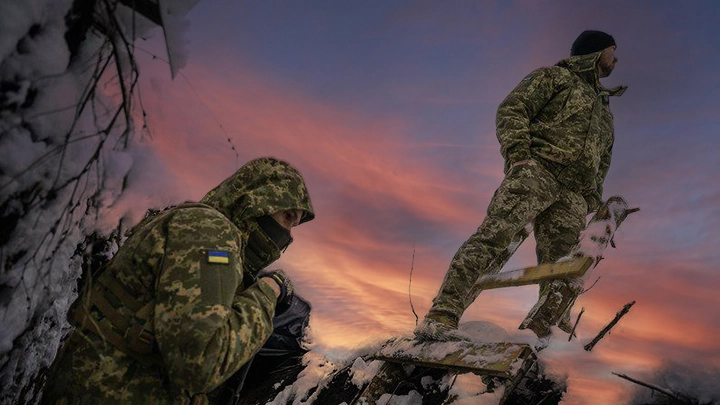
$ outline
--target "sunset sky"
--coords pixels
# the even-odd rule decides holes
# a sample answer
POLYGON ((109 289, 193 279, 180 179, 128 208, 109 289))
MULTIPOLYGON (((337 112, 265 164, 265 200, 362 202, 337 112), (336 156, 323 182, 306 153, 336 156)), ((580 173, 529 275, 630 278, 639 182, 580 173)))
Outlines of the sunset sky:
MULTIPOLYGON (((568 57, 572 41, 585 29, 604 30, 615 37, 619 61, 611 77, 603 80, 604 86, 629 85, 625 95, 611 100, 616 136, 612 166, 605 185, 605 198, 617 194, 642 211, 629 217, 614 237, 618 249, 610 249, 592 276, 600 281, 577 301, 572 319, 585 307, 576 341, 559 335, 546 351, 553 370, 570 376, 566 404, 629 404, 636 386, 611 374, 617 372, 651 380, 653 373, 667 366, 679 374, 691 369, 705 376, 686 380, 700 391, 720 396, 710 379, 720 377, 720 135, 720 2, 534 1, 282 1, 231 2, 202 0, 188 13, 187 64, 172 82, 159 37, 138 43, 141 74, 141 94, 152 138, 146 139, 147 159, 136 162, 131 180, 136 187, 125 203, 141 208, 198 199, 251 158, 270 155, 289 161, 306 177, 317 219, 294 230, 295 241, 277 265, 289 273, 301 295, 313 303, 312 332, 319 346, 351 348, 365 341, 410 332, 416 324, 407 293, 412 268, 412 304, 421 318, 428 309, 457 248, 481 223, 490 198, 502 179, 502 163, 494 127, 496 107, 518 82, 534 69, 568 57), (628 301, 637 304, 589 354, 582 349, 628 301)), ((536 285, 483 292, 461 321, 491 321, 513 333, 537 298, 536 285)), ((533 241, 526 242, 505 269, 535 265, 533 241)))

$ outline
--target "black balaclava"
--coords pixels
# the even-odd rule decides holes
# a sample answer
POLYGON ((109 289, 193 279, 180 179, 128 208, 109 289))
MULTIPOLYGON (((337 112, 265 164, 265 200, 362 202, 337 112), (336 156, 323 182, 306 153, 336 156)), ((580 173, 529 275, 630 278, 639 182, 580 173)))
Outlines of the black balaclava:
POLYGON ((254 224, 252 224, 245 250, 245 255, 243 264, 246 272, 254 276, 280 257, 281 252, 285 250, 293 240, 288 230, 280 225, 273 217, 268 215, 257 218, 254 224))

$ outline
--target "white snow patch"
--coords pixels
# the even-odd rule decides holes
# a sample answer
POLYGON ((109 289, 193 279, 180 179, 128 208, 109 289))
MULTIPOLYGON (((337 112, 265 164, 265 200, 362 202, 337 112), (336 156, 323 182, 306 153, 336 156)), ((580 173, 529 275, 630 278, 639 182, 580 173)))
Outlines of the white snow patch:
POLYGON ((319 353, 311 351, 303 356, 302 364, 306 367, 299 373, 295 382, 291 385, 287 386, 271 401, 266 405, 302 404, 312 404, 318 393, 324 389, 330 380, 329 376, 338 369, 338 366, 329 361, 326 357, 319 353), (313 394, 309 396, 309 392, 317 386, 317 390, 313 394))
POLYGON ((412 390, 406 395, 402 395, 384 394, 377 400, 377 405, 416 405, 422 403, 422 395, 416 391, 412 390))
POLYGON ((432 385, 436 383, 436 380, 430 376, 425 376, 423 377, 422 377, 420 382, 423 389, 428 390, 432 385))
POLYGON ((481 377, 471 373, 467 373, 458 375, 448 394, 451 397, 458 397, 452 404, 459 405, 497 405, 504 394, 504 387, 497 388, 492 392, 487 392, 487 387, 482 381, 481 377))
MULTIPOLYGON (((82 115, 77 116, 78 106, 86 89, 90 88, 92 69, 104 41, 91 30, 73 58, 65 38, 67 23, 65 18, 74 0, 2 0, 0 4, 0 80, 16 87, 3 90, 3 112, 0 118, 0 203, 5 209, 4 214, 19 217, 3 248, 4 258, 19 257, 11 262, 3 260, 6 269, 0 277, 3 297, 0 317, 3 321, 3 332, 0 336, 0 402, 15 402, 23 389, 39 370, 52 361, 58 345, 68 326, 65 317, 68 305, 75 297, 74 285, 80 270, 78 262, 70 261, 77 243, 94 230, 114 227, 120 217, 135 211, 138 219, 151 204, 143 205, 149 197, 128 201, 118 201, 119 195, 128 194, 158 196, 159 192, 148 187, 140 191, 130 182, 123 184, 122 179, 147 155, 139 152, 142 148, 128 149, 123 152, 113 148, 118 144, 118 125, 108 133, 97 133, 109 120, 106 113, 116 107, 117 97, 112 76, 100 82, 102 90, 82 115), (98 148, 101 137, 107 138, 99 158, 89 167, 85 167, 98 148), (87 198, 98 189, 102 192, 92 208, 86 211, 87 198), (49 195, 49 191, 63 184, 70 184, 49 195)), ((197 0, 172 1, 176 18, 195 4, 197 0)), ((179 194, 170 180, 166 189, 165 198, 179 194)), ((183 30, 176 30, 165 38, 174 43, 183 30)), ((136 22, 126 18, 127 28, 136 22)))
POLYGON ((508 337, 508 333, 501 327, 493 323, 485 321, 469 321, 459 325, 458 330, 462 334, 466 336, 474 342, 478 343, 501 342, 506 341, 508 337))
POLYGON ((383 362, 378 360, 373 360, 368 363, 364 361, 360 356, 354 361, 350 371, 352 377, 351 382, 359 388, 361 388, 373 378, 377 373, 383 362))

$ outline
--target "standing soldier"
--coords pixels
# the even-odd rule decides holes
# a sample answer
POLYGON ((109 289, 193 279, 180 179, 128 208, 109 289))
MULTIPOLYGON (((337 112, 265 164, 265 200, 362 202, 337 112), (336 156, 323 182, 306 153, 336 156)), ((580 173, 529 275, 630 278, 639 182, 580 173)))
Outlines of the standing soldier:
POLYGON ((196 203, 184 203, 144 220, 130 231, 129 237, 109 263, 91 278, 70 310, 69 319, 76 326, 55 360, 43 397, 45 403, 140 404, 208 404, 208 394, 223 383, 251 359, 273 332, 273 315, 288 304, 293 295, 291 282, 282 271, 260 273, 264 268, 276 260, 292 241, 290 228, 315 218, 309 196, 301 174, 285 162, 270 158, 261 158, 249 162, 196 203))
MULTIPOLYGON (((612 35, 598 31, 584 31, 573 43, 570 57, 551 67, 537 69, 524 78, 499 106, 496 119, 497 135, 505 162, 505 177, 491 200, 485 219, 476 232, 457 251, 431 308, 414 333, 420 340, 442 340, 459 338, 454 332, 463 313, 480 292, 472 287, 480 276, 498 271, 509 257, 508 249, 512 242, 522 241, 527 234, 526 225, 532 223, 537 245, 536 252, 539 263, 554 262, 567 255, 578 242, 580 232, 585 226, 585 216, 598 208, 602 201, 603 182, 609 169, 614 138, 613 118, 609 108, 609 96, 620 96, 627 87, 605 89, 598 80, 611 74, 617 60, 614 55, 616 45, 612 35)), ((528 325, 540 338, 550 335, 547 322, 528 325)), ((542 284, 541 295, 548 294, 548 284, 542 284)), ((561 321, 560 328, 568 329, 567 322, 561 321)))

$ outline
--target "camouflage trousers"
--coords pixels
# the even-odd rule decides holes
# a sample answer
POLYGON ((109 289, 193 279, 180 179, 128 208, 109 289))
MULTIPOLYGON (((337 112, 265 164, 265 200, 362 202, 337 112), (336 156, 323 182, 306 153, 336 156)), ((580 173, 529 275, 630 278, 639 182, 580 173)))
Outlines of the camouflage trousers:
POLYGON ((582 196, 560 184, 552 174, 539 164, 514 167, 507 174, 492 199, 483 222, 474 234, 459 248, 452 261, 430 311, 448 313, 459 318, 477 297, 482 290, 472 287, 480 276, 497 273, 507 261, 516 247, 528 236, 527 225, 532 223, 536 241, 536 252, 539 263, 553 262, 567 255, 578 242, 579 233, 584 229, 587 204, 582 196))

